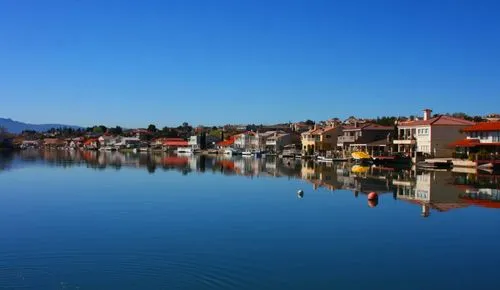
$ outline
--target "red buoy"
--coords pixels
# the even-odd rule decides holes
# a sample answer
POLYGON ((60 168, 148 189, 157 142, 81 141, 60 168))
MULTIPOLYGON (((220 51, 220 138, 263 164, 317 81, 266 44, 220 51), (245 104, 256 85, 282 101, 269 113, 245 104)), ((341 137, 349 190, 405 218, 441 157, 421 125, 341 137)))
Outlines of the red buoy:
POLYGON ((377 193, 373 192, 370 192, 368 195, 368 200, 377 200, 378 198, 378 197, 377 193))

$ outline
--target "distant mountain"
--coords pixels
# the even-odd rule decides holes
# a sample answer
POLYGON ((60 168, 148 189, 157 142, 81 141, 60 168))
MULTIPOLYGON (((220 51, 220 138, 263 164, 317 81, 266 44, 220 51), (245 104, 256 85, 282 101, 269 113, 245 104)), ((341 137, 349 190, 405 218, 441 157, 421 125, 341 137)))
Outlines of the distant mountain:
POLYGON ((52 128, 60 128, 67 127, 75 129, 83 128, 81 127, 72 125, 56 124, 30 124, 12 120, 13 119, 0 118, 0 127, 6 128, 8 132, 13 133, 20 133, 25 130, 32 130, 40 132, 46 131, 52 128))

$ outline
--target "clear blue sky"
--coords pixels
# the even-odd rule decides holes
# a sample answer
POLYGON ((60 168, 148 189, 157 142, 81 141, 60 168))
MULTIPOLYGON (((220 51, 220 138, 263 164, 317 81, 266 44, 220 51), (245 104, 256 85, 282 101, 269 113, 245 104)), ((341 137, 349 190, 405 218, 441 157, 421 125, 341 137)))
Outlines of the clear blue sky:
POLYGON ((436 112, 463 111, 470 114, 492 113, 500 110, 500 1, 422 0, 269 1, 163 0, 154 1, 58 0, 1 0, 0 8, 0 116, 33 123, 55 122, 80 125, 102 124, 138 127, 153 123, 159 126, 176 125, 186 121, 192 124, 263 123, 307 119, 319 120, 331 117, 397 115, 419 115, 422 108, 430 107, 436 112))

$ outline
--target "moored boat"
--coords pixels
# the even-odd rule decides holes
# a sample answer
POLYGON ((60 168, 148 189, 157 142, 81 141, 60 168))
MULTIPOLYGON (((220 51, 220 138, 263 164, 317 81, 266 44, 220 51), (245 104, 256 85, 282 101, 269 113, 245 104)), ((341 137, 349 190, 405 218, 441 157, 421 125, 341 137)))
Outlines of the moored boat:
POLYGON ((178 147, 176 151, 176 153, 185 154, 192 154, 193 152, 192 148, 188 147, 178 147))

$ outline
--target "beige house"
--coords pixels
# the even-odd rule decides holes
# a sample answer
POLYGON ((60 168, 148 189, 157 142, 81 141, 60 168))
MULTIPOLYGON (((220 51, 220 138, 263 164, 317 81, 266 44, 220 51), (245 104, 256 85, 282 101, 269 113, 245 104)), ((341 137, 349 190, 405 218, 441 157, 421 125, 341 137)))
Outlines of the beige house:
POLYGON ((455 149, 448 145, 453 142, 465 138, 465 134, 463 133, 463 129, 476 123, 462 119, 443 115, 431 118, 431 114, 432 110, 425 108, 423 120, 419 120, 403 122, 398 124, 397 136, 395 138, 394 143, 397 147, 397 152, 405 153, 413 157, 416 155, 424 155, 438 157, 451 157, 455 149))
POLYGON ((336 149, 337 141, 339 135, 342 131, 342 127, 320 127, 315 124, 314 128, 308 131, 301 134, 302 152, 307 155, 319 154, 323 154, 329 151, 336 149))

